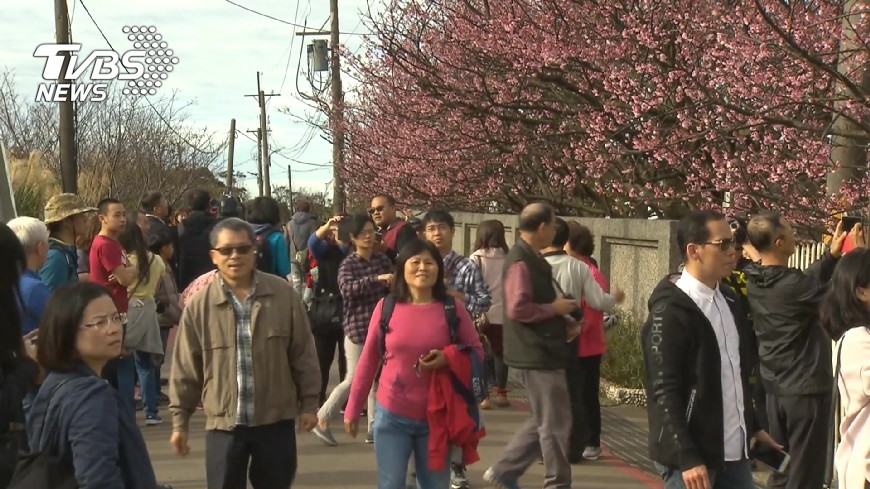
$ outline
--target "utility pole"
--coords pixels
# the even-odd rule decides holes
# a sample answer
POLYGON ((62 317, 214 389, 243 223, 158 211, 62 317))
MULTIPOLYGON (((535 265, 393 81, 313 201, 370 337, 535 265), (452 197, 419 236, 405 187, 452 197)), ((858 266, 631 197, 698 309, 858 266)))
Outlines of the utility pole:
POLYGON ((291 165, 289 164, 287 165, 288 179, 289 199, 290 209, 291 215, 294 210, 294 203, 292 185, 292 178, 291 165))
MULTIPOLYGON (((71 95, 59 103, 59 133, 60 161, 62 181, 62 190, 66 193, 77 193, 77 166, 75 132, 75 112, 74 105, 71 95)), ((67 0, 55 0, 56 43, 65 44, 70 44, 69 17, 67 5, 67 0)), ((65 77, 71 61, 71 53, 67 50, 59 54, 63 57, 62 67, 57 81, 58 85, 65 85, 73 83, 65 77)))
POLYGON ((261 173, 262 177, 261 197, 264 191, 266 196, 271 197, 270 168, 270 154, 268 146, 267 129, 266 104, 266 97, 279 96, 281 94, 264 94, 260 84, 260 77, 261 73, 257 72, 257 95, 245 95, 249 97, 257 97, 260 110, 260 132, 259 143, 261 173))
POLYGON ((233 166, 234 162, 234 146, 236 127, 236 119, 231 119, 228 143, 227 173, 226 178, 226 192, 232 194, 234 176, 233 172, 234 172, 233 166))
POLYGON ((338 215, 345 211, 345 194, 344 183, 341 176, 341 171, 344 167, 344 140, 345 126, 343 104, 343 94, 340 65, 340 58, 338 49, 339 43, 339 23, 338 0, 330 0, 331 24, 331 86, 333 121, 332 119, 333 133, 333 206, 334 214, 338 215))
POLYGON ((261 137, 262 133, 259 128, 256 130, 249 130, 246 132, 252 133, 256 133, 258 143, 257 147, 258 153, 257 159, 258 163, 257 179, 258 185, 258 196, 262 197, 264 193, 263 182, 263 178, 262 149, 263 147, 261 137))
POLYGON ((340 171, 344 166, 344 156, 345 130, 343 96, 343 91, 341 78, 340 59, 338 48, 340 41, 338 5, 338 0, 330 0, 330 12, 331 22, 330 31, 309 31, 297 32, 296 36, 323 36, 328 34, 330 38, 330 59, 331 99, 332 103, 331 122, 333 133, 333 208, 335 214, 340 214, 345 211, 346 203, 345 187, 340 171))

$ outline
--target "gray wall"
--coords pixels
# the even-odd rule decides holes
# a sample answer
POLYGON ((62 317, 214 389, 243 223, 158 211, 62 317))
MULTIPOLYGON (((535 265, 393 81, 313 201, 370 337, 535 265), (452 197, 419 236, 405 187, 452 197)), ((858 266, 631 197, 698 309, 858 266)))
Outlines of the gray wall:
MULTIPOLYGON (((590 228, 595 238, 595 255, 600 267, 612 286, 617 286, 625 291, 627 297, 622 309, 631 313, 639 320, 645 319, 647 312, 646 304, 653 287, 667 274, 677 270, 681 260, 676 242, 676 221, 625 219, 608 219, 565 217, 566 220, 575 220, 590 228)), ((456 212, 452 214, 457 224, 454 236, 454 249, 468 256, 472 251, 478 223, 487 219, 498 219, 504 224, 509 245, 518 239, 517 227, 518 219, 517 215, 485 214, 456 212)))

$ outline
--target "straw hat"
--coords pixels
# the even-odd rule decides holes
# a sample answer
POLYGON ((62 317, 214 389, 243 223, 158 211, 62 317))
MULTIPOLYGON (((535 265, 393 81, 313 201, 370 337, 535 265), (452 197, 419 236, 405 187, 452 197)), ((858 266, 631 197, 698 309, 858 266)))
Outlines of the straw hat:
POLYGON ((87 206, 82 198, 75 194, 69 193, 62 193, 51 198, 47 203, 44 210, 44 224, 61 221, 69 217, 88 212, 97 211, 96 208, 87 206))

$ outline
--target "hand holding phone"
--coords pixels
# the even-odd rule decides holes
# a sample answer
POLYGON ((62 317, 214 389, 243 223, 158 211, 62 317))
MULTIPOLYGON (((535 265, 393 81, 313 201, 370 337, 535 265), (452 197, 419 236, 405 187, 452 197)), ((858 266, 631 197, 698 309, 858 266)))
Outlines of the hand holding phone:
POLYGON ((750 444, 749 458, 770 468, 779 473, 786 473, 790 461, 790 455, 781 449, 764 442, 760 442, 753 438, 750 444))
POLYGON ((862 223, 862 217, 858 216, 845 216, 841 219, 842 223, 842 231, 847 234, 853 229, 855 225, 862 223))

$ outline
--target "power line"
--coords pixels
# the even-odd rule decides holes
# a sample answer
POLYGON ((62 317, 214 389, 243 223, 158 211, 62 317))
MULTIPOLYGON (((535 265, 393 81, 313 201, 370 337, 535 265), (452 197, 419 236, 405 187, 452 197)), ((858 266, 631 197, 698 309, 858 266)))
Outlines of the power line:
MULTIPOLYGON (((186 144, 196 151, 208 154, 216 154, 219 150, 208 152, 194 145, 178 132, 164 117, 153 104, 147 96, 143 95, 143 97, 156 115, 178 139, 186 144)), ((102 30, 94 18, 84 2, 84 0, 79 0, 88 16, 103 38, 112 51, 118 52, 117 51, 102 30)))
POLYGON ((242 9, 250 12, 281 23, 293 26, 299 28, 304 28, 303 26, 298 24, 281 19, 258 11, 245 6, 234 2, 231 0, 225 0, 226 2, 242 9))

